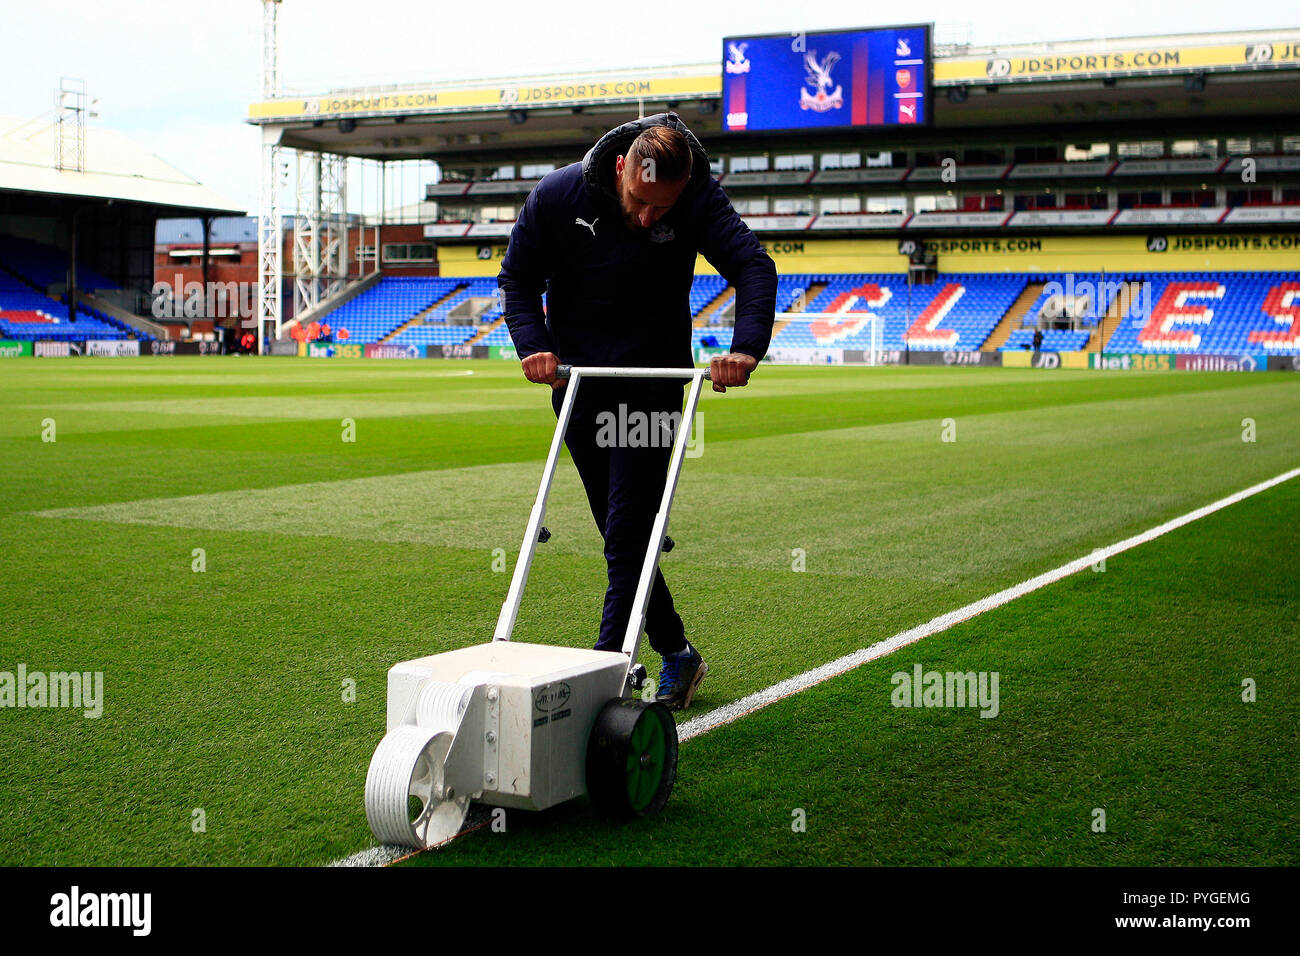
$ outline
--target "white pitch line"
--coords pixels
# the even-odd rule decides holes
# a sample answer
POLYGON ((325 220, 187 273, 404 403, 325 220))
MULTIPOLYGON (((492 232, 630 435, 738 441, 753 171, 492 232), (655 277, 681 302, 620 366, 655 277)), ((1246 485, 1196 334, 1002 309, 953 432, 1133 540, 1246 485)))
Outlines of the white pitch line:
MULTIPOLYGON (((1296 468, 1197 509, 1049 571, 937 617, 868 647, 849 654, 686 721, 678 727, 679 741, 685 742, 777 702, 956 625, 1072 575, 1105 559, 1144 544, 1195 521, 1299 476, 1300 468, 1296 468)), ((411 848, 373 847, 331 864, 335 866, 384 866, 412 853, 411 848)))
POLYGON ((1094 565, 1100 561, 1146 543, 1197 520, 1300 475, 1298 467, 1219 500, 1061 566, 935 618, 864 649, 857 651, 785 680, 686 722, 679 727, 679 741, 689 740, 806 689, 986 612, 1094 565))
POLYGON ((328 864, 329 867, 382 867, 390 865, 411 852, 411 847, 397 847, 389 845, 377 845, 328 864))

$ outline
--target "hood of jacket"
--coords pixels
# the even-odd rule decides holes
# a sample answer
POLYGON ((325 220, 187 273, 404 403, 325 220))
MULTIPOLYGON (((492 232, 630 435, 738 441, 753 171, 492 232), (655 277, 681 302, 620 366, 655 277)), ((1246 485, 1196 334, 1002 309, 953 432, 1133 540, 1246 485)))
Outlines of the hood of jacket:
POLYGON ((711 176, 707 153, 696 136, 676 114, 670 111, 649 116, 626 123, 605 133, 587 153, 582 162, 582 172, 585 185, 596 194, 618 204, 619 200, 614 187, 614 173, 615 157, 626 154, 632 142, 645 130, 654 126, 665 126, 682 131, 693 154, 692 170, 688 191, 695 190, 711 176))

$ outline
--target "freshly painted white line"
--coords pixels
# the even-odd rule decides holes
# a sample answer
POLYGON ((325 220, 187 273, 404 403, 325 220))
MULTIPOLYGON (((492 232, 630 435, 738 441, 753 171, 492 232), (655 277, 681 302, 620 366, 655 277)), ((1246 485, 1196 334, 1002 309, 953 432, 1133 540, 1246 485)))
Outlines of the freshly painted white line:
MULTIPOLYGON (((998 607, 1092 566, 1102 560, 1136 547, 1289 480, 1300 476, 1300 467, 1245 489, 1049 571, 959 608, 865 648, 844 656, 684 722, 678 729, 679 741, 685 742, 855 668, 998 607)), ((411 853, 408 848, 373 847, 329 865, 334 866, 383 866, 411 853)), ((471 829, 472 816, 462 833, 471 829)))
MULTIPOLYGON (((406 846, 376 845, 326 865, 330 867, 385 867, 422 851, 406 846)), ((436 849, 467 833, 488 825, 491 821, 491 807, 473 804, 459 833, 431 848, 436 849)))
POLYGON ((410 852, 410 848, 398 847, 386 845, 380 845, 368 848, 345 858, 333 862, 327 865, 333 867, 380 867, 387 866, 395 862, 402 856, 410 852))

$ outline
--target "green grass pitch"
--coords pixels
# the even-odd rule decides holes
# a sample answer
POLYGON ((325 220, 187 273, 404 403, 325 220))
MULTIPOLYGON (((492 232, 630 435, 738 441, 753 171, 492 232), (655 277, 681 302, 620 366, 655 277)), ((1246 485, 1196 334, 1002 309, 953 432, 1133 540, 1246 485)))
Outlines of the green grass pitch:
MULTIPOLYGON (((0 671, 102 671, 103 715, 95 720, 69 709, 0 707, 0 864, 322 864, 372 845, 361 800, 367 764, 384 728, 384 673, 395 661, 490 640, 554 424, 545 389, 524 382, 515 363, 174 358, 12 361, 0 366, 0 671)), ((504 834, 482 829, 412 865, 572 863, 1297 864, 1296 829, 1300 482, 1290 481, 980 617, 683 744, 678 785, 662 817, 624 828, 594 820, 584 799, 538 815, 510 812, 504 834), (989 720, 974 709, 892 707, 893 673, 924 670, 998 672, 1001 709, 989 720), (1243 680, 1255 682, 1257 700, 1242 701, 1243 680), (1106 832, 1094 832, 1095 809, 1106 810, 1106 832)), ((1300 465, 1300 377, 1272 374, 1125 373, 986 369, 761 368, 749 387, 703 397, 703 455, 685 462, 663 568, 690 633, 711 666, 691 715, 704 712, 1300 465)), ((571 463, 563 461, 515 637, 583 647, 595 638, 605 580, 599 542, 571 463)))

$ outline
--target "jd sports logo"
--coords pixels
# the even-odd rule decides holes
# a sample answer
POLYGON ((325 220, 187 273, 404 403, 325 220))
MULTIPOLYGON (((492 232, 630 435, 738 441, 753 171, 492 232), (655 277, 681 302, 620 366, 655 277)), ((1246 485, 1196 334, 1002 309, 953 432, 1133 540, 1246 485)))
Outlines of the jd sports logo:
POLYGON ((575 223, 589 229, 594 238, 595 233, 595 228, 598 218, 589 223, 580 217, 575 217, 575 223))

